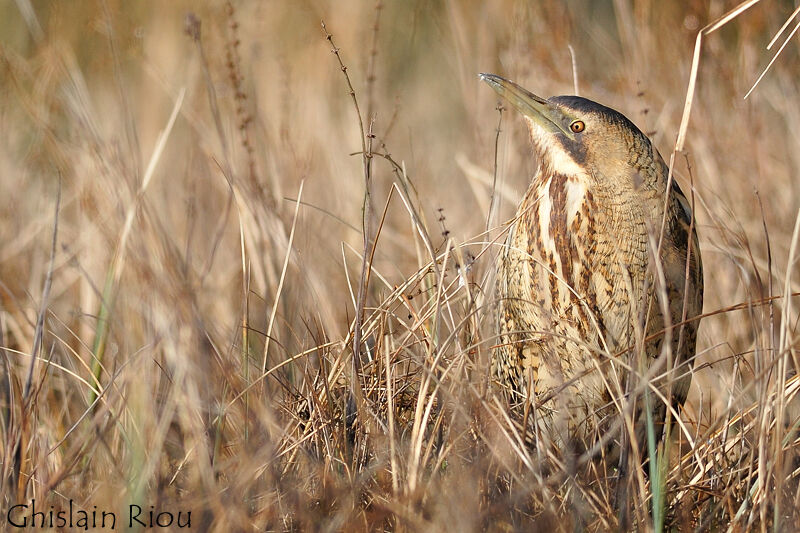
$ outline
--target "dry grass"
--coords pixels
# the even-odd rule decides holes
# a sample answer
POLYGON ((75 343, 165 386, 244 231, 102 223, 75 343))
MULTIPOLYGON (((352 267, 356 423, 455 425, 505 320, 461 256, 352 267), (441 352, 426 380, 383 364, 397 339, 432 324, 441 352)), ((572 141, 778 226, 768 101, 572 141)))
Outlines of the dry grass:
POLYGON ((681 134, 673 159, 676 179, 694 196, 705 271, 705 308, 692 387, 664 474, 652 482, 639 469, 629 473, 631 519, 637 529, 790 530, 800 524, 797 292, 800 91, 798 45, 791 41, 747 100, 742 100, 782 42, 765 47, 792 12, 791 4, 759 3, 703 38, 689 121, 681 122, 697 32, 738 4, 731 2, 549 2, 534 6, 519 2, 254 2, 16 2, 0 4, 0 285, 2 365, 2 515, 15 503, 107 510, 126 517, 129 504, 190 515, 197 530, 443 530, 616 529, 621 514, 614 501, 616 479, 597 465, 553 465, 528 446, 489 385, 488 360, 492 344, 492 267, 498 241, 535 168, 521 120, 510 113, 497 114, 495 95, 478 81, 477 72, 499 72, 545 95, 579 92, 621 110, 652 136, 667 159, 681 134))

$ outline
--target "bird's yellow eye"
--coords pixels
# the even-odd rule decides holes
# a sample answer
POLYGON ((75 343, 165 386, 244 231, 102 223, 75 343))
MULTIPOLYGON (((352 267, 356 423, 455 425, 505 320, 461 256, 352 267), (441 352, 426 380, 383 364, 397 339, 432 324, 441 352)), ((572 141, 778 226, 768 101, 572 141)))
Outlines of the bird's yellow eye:
POLYGON ((583 132, 585 128, 585 124, 583 121, 577 120, 570 124, 570 128, 572 132, 577 133, 583 132))

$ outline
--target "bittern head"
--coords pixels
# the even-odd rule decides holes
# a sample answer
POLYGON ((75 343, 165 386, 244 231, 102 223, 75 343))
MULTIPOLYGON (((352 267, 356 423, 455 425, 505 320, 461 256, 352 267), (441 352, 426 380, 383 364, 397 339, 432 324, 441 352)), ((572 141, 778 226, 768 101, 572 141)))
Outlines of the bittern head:
POLYGON ((588 99, 576 96, 556 96, 546 100, 528 91, 512 81, 493 74, 480 74, 480 78, 522 113, 528 125, 534 147, 544 171, 572 176, 585 177, 624 189, 637 189, 657 176, 664 167, 663 161, 648 139, 632 122, 619 112, 588 99))

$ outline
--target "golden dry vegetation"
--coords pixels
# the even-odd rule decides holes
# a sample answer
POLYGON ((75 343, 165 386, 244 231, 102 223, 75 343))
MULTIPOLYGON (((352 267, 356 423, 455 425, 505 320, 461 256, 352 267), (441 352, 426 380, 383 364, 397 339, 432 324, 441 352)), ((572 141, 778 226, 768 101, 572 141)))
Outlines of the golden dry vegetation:
POLYGON ((787 37, 766 48, 786 20, 796 30, 792 2, 757 2, 703 38, 689 122, 680 130, 698 31, 738 6, 735 1, 383 1, 42 1, 0 2, 0 310, 3 520, 14 503, 106 509, 126 516, 129 505, 191 514, 193 528, 210 531, 389 530, 440 531, 566 529, 613 530, 620 526, 614 476, 585 475, 566 463, 545 469, 537 451, 526 446, 490 385, 488 363, 493 337, 493 259, 513 211, 536 168, 521 119, 512 112, 498 112, 496 96, 476 76, 490 71, 512 78, 544 96, 576 92, 620 110, 652 137, 695 206, 705 271, 705 303, 692 388, 661 475, 629 472, 631 526, 641 530, 790 530, 800 527, 798 436, 798 216, 800 184, 800 48, 793 37, 751 95, 743 98, 787 37), (675 151, 679 131, 686 133, 682 151, 675 151))

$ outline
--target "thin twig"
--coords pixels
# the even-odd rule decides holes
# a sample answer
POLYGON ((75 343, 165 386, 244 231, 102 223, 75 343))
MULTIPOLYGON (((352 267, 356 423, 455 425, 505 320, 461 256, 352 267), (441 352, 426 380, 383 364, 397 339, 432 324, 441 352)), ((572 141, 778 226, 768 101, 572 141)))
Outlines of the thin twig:
POLYGON ((335 55, 345 79, 357 117, 362 149, 362 164, 364 183, 364 197, 362 211, 363 250, 360 277, 353 329, 352 358, 353 379, 351 385, 356 400, 356 404, 359 409, 362 403, 363 393, 361 386, 361 351, 362 327, 367 291, 366 284, 367 280, 368 260, 372 244, 371 229, 372 210, 371 201, 372 147, 371 122, 370 127, 370 135, 367 134, 356 94, 346 67, 340 55, 340 51, 335 45, 332 34, 328 32, 325 23, 321 20, 321 26, 327 40, 330 44, 331 52, 335 55))
POLYGON ((489 209, 488 209, 486 226, 485 230, 488 235, 489 229, 490 231, 495 206, 498 171, 498 161, 499 141, 504 108, 500 102, 496 108, 498 112, 498 119, 495 138, 494 149, 493 167, 492 182, 489 209))

